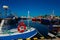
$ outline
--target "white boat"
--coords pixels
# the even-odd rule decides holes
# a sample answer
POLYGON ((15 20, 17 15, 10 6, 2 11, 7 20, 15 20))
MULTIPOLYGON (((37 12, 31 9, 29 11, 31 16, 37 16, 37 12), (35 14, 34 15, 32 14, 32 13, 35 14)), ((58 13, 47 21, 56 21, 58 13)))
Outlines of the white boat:
MULTIPOLYGON (((3 19, 2 20, 0 24, 0 40, 13 40, 11 39, 15 40, 13 39, 23 38, 21 39, 31 38, 37 34, 37 32, 35 28, 29 26, 29 19, 28 21, 28 25, 27 23, 28 27, 23 23, 25 22, 19 22, 21 23, 17 25, 19 26, 15 29, 15 28, 8 30, 3 30, 3 29, 5 26, 5 22, 9 23, 8 22, 7 20, 9 19, 6 18, 5 18, 3 19)), ((3 6, 4 9, 8 9, 8 6, 3 6)), ((28 18, 29 16, 29 10, 28 12, 28 18)), ((9 20, 13 19, 12 18, 10 19, 9 20)), ((15 19, 15 18, 14 17, 14 19, 15 19)), ((8 26, 7 25, 7 27, 8 27, 8 26)))

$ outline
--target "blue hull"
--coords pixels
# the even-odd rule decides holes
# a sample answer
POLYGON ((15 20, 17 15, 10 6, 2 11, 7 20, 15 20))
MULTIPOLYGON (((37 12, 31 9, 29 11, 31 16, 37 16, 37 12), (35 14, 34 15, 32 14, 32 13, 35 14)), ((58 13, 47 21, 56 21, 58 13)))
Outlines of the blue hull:
POLYGON ((30 38, 36 35, 37 34, 36 30, 32 31, 27 33, 14 35, 4 36, 0 36, 0 40, 9 40, 21 38, 23 39, 30 38))

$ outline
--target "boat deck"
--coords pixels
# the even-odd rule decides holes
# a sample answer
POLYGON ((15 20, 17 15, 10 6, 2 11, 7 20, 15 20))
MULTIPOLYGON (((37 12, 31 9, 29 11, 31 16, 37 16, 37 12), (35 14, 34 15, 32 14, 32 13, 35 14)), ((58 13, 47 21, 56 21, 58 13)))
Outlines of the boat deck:
POLYGON ((27 31, 21 33, 17 31, 19 30, 15 29, 12 29, 2 33, 0 31, 0 36, 6 36, 13 35, 22 34, 30 32, 35 30, 35 28, 29 28, 31 29, 27 29, 27 31))

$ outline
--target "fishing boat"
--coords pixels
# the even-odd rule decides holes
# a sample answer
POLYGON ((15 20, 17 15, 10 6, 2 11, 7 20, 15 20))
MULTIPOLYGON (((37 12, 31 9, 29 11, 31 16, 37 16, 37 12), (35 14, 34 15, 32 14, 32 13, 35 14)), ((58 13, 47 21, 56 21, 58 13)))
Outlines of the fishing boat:
MULTIPOLYGON (((25 21, 19 21, 20 19, 18 17, 14 16, 10 15, 12 16, 7 16, 7 12, 8 6, 4 5, 3 7, 5 11, 5 16, 6 16, 8 17, 0 18, 1 19, 0 26, 0 40, 12 40, 20 38, 24 39, 29 38, 31 38, 37 34, 37 32, 35 28, 29 26, 29 19, 28 22, 27 26, 28 25, 27 27, 24 22, 25 21), (14 27, 12 28, 8 28, 10 27, 14 27), (13 28, 15 27, 16 25, 16 28, 13 28)), ((28 12, 28 18, 29 16, 29 10, 28 12)))

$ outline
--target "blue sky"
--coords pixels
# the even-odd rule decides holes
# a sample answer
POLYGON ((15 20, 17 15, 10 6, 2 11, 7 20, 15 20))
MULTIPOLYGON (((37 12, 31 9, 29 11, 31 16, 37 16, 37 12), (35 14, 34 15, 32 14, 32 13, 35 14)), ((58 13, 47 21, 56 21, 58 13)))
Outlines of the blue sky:
POLYGON ((2 10, 2 6, 4 5, 8 5, 10 9, 11 11, 12 9, 12 13, 15 13, 19 16, 27 16, 27 12, 29 9, 30 13, 31 16, 36 16, 48 14, 51 14, 53 10, 55 11, 55 15, 60 15, 60 0, 0 0, 0 10, 2 10))

